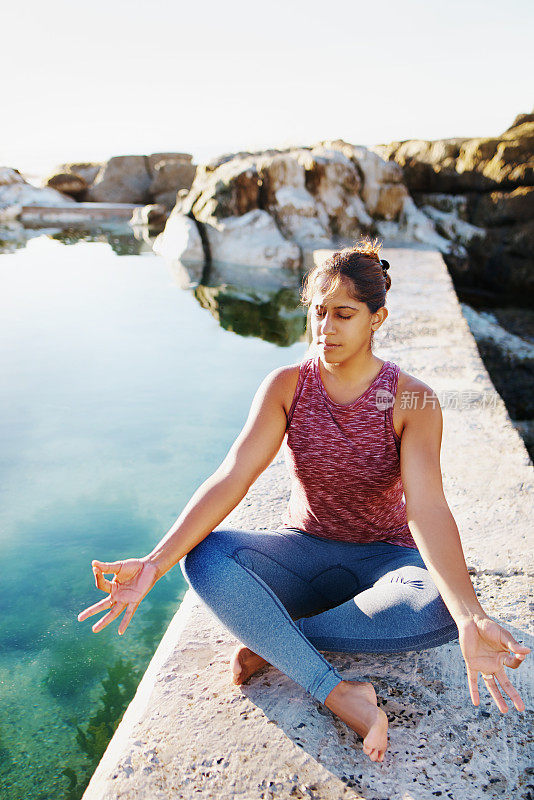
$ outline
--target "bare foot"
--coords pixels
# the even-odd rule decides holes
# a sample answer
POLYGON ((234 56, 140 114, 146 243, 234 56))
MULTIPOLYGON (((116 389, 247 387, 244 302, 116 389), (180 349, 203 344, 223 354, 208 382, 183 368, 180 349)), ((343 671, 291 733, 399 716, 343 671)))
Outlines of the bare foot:
POLYGON ((236 685, 240 685, 244 683, 261 668, 269 663, 263 658, 244 645, 239 645, 233 653, 230 664, 232 673, 232 682, 236 685))
POLYGON ((363 749, 372 761, 383 761, 388 742, 387 732, 388 722, 386 714, 377 707, 376 694, 372 684, 365 682, 343 681, 330 692, 325 701, 325 705, 359 735, 363 738, 363 749))

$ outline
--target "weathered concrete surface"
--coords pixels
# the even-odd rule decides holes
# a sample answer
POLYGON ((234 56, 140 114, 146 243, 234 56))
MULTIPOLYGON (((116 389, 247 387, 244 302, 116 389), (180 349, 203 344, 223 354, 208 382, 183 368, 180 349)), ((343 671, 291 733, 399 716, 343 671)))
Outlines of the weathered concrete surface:
POLYGON ((36 205, 26 205, 21 208, 19 219, 28 224, 34 223, 43 224, 62 224, 99 221, 122 220, 130 220, 134 211, 144 206, 129 203, 85 202, 80 202, 61 206, 48 207, 36 205))
MULTIPOLYGON (((270 666, 264 669, 244 687, 234 687, 229 680, 229 659, 236 642, 189 590, 161 643, 148 670, 84 796, 85 800, 166 800, 170 798, 277 798, 431 800, 435 797, 476 800, 480 798, 530 798, 534 782, 529 741, 533 711, 532 654, 518 671, 508 672, 524 698, 528 710, 501 715, 481 685, 481 706, 476 710, 470 702, 461 653, 457 642, 423 652, 394 655, 327 655, 346 678, 371 680, 390 721, 390 747, 383 764, 374 764, 363 754, 360 739, 294 682, 270 666)), ((444 411, 442 463, 446 496, 460 530, 468 564, 478 568, 473 582, 484 607, 524 643, 533 646, 529 628, 529 581, 532 577, 533 471, 526 451, 488 377, 439 253, 399 249, 386 251, 394 284, 388 298, 390 315, 376 339, 376 354, 394 361, 437 391, 444 411), (453 409, 444 394, 447 390, 486 393, 485 407, 472 398, 466 408, 453 409)), ((288 494, 288 481, 280 453, 226 522, 243 527, 276 528, 288 494)))

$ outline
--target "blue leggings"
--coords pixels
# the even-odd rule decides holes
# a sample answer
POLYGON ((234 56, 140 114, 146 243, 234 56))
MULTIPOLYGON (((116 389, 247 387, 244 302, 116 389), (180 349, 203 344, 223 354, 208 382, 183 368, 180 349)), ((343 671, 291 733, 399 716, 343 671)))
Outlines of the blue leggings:
POLYGON ((431 648, 458 638, 458 631, 417 550, 387 543, 355 544, 318 537, 293 528, 268 531, 253 531, 217 528, 181 559, 180 566, 187 581, 214 615, 243 643, 295 681, 322 703, 343 678, 318 650, 357 653, 390 653, 431 648))

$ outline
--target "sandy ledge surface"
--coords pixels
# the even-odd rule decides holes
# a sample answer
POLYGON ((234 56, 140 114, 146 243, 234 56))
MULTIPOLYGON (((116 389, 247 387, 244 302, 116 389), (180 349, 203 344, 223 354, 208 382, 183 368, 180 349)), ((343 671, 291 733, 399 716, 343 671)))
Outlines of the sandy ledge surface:
MULTIPOLYGON (((373 764, 363 753, 360 739, 328 710, 277 669, 266 666, 243 688, 230 683, 229 660, 236 641, 188 590, 84 796, 84 800, 156 800, 204 797, 213 800, 236 798, 244 800, 308 798, 320 799, 411 800, 501 798, 523 800, 534 798, 532 653, 518 671, 507 671, 525 700, 526 712, 502 715, 482 687, 480 708, 471 705, 461 653, 457 642, 419 653, 387 655, 326 654, 347 679, 371 680, 390 723, 390 745, 383 764, 373 764)), ((532 647, 533 523, 533 469, 525 448, 487 374, 440 254, 405 248, 385 251, 392 266, 393 287, 388 297, 389 317, 376 338, 375 352, 424 381, 437 392, 444 411, 442 458, 445 492, 462 537, 467 563, 478 570, 472 581, 484 608, 524 643, 532 647), (457 409, 441 399, 445 391, 463 391, 486 395, 485 408, 478 400, 457 409)), ((280 453, 224 524, 259 529, 277 528, 289 491, 289 482, 280 453)))

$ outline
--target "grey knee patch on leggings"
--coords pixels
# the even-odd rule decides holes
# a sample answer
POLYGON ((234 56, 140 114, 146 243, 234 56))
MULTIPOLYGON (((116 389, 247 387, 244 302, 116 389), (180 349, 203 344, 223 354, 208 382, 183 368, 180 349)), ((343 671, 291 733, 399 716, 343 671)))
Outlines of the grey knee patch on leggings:
POLYGON ((415 589, 424 590, 425 586, 422 580, 418 579, 411 579, 406 577, 402 575, 395 575, 390 577, 390 583, 400 583, 405 584, 410 587, 415 589))

